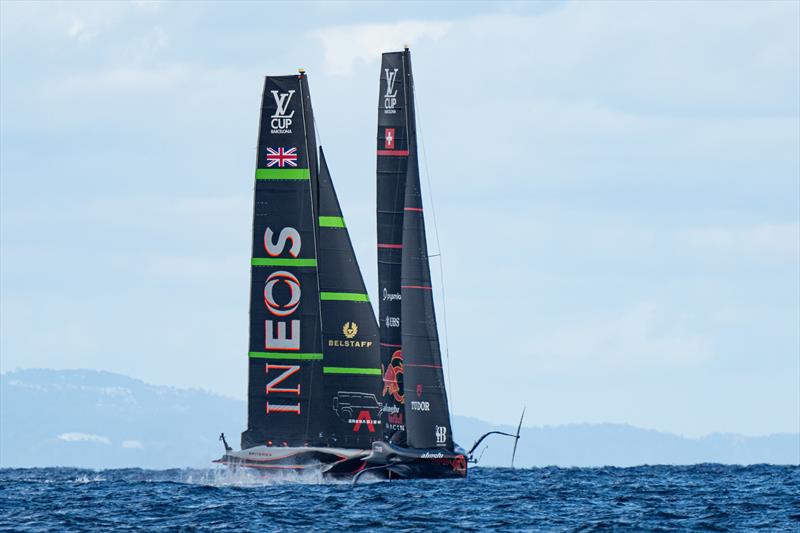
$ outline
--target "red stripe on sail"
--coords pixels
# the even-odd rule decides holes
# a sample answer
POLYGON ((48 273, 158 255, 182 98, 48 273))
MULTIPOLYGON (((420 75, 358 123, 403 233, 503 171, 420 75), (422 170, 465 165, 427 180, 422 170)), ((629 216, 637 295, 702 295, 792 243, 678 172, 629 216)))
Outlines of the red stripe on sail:
POLYGON ((430 286, 401 286, 401 289, 417 289, 428 290, 432 290, 432 287, 430 286))
POLYGON ((386 244, 378 243, 377 247, 379 248, 394 249, 402 249, 404 245, 400 244, 386 244))
POLYGON ((406 150, 377 150, 377 155, 382 156, 408 156, 410 151, 406 150))
POLYGON ((421 208, 405 207, 404 210, 407 211, 412 211, 421 212, 424 210, 421 208))
POLYGON ((382 343, 381 341, 380 346, 389 347, 400 348, 403 346, 399 344, 382 343))
POLYGON ((412 367, 416 367, 433 368, 441 369, 443 367, 440 365, 433 365, 419 364, 415 364, 405 363, 404 366, 412 367))

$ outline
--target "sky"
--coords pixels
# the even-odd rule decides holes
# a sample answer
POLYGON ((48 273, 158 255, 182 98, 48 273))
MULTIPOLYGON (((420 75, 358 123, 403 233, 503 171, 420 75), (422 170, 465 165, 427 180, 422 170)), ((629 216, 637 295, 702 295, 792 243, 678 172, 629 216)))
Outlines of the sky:
POLYGON ((422 147, 428 218, 434 284, 453 412, 499 423, 514 423, 526 404, 526 425, 614 422, 695 436, 721 431, 751 435, 800 431, 800 2, 304 3, 0 2, 0 372, 23 368, 89 368, 123 373, 156 384, 201 388, 238 398, 245 398, 253 170, 263 76, 307 70, 319 134, 372 300, 376 297, 375 198, 375 136, 380 53, 411 45, 422 147))

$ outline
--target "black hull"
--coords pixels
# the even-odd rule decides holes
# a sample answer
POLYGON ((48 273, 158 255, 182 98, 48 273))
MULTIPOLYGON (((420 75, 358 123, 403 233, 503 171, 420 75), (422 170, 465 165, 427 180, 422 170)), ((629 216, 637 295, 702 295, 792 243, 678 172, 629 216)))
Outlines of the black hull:
MULTIPOLYGON (((384 442, 375 442, 373 446, 372 453, 365 459, 366 467, 363 471, 389 479, 432 479, 463 478, 467 477, 468 463, 466 455, 459 449, 452 451, 440 448, 426 449, 420 449, 406 448, 384 442)), ((356 479, 362 474, 357 472, 356 479)))

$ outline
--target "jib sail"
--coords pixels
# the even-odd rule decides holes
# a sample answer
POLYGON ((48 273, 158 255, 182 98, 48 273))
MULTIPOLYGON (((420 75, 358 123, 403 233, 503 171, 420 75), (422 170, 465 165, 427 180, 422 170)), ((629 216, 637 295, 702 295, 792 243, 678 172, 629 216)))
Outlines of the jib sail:
POLYGON ((324 375, 325 397, 322 403, 325 417, 329 422, 326 434, 328 446, 355 448, 369 448, 372 442, 383 437, 380 415, 381 407, 381 376, 378 326, 367 293, 323 152, 320 147, 320 169, 318 187, 319 215, 319 276, 323 331, 324 375))
POLYGON ((324 428, 323 405, 317 405, 323 397, 322 364, 323 353, 317 264, 315 210, 312 194, 317 178, 316 147, 307 78, 302 75, 266 77, 263 94, 256 164, 251 275, 249 354, 248 427, 242 435, 242 449, 259 445, 298 446, 319 443, 324 428))
MULTIPOLYGON (((433 300, 419 173, 416 137, 415 111, 409 95, 408 118, 409 151, 404 191, 401 267, 401 341, 404 359, 405 409, 407 446, 413 448, 427 448, 440 447, 453 450, 452 435, 433 300)), ((410 76, 410 59, 406 50, 406 67, 410 76)))
POLYGON ((413 101, 410 66, 408 62, 408 51, 382 54, 378 112, 377 151, 377 246, 379 293, 379 313, 381 365, 383 376, 382 398, 383 404, 382 419, 384 426, 384 438, 403 442, 405 429, 404 394, 404 360, 401 335, 401 291, 400 287, 405 185, 409 152, 409 111, 413 112, 413 101))

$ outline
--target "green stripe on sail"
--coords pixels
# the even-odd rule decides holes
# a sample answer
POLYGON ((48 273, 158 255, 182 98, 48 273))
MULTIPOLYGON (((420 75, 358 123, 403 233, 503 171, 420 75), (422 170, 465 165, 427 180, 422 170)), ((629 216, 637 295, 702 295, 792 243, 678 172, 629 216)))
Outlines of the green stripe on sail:
POLYGON ((252 258, 251 263, 252 266, 270 266, 301 267, 316 267, 317 263, 316 259, 312 259, 278 258, 252 258))
POLYGON ((331 216, 319 216, 319 227, 340 228, 345 228, 343 217, 331 216))
POLYGON ((309 169, 304 169, 300 168, 296 169, 292 168, 279 168, 275 169, 256 169, 256 180, 309 180, 310 176, 309 169))
POLYGON ((332 292, 320 292, 320 299, 323 301, 344 301, 365 302, 369 302, 368 295, 363 293, 354 293, 332 292))
POLYGON ((381 368, 363 368, 341 367, 323 367, 323 374, 346 374, 369 375, 374 375, 378 376, 382 375, 381 368))
POLYGON ((323 353, 307 353, 285 352, 249 352, 249 357, 252 358, 275 359, 288 360, 323 360, 323 353))

